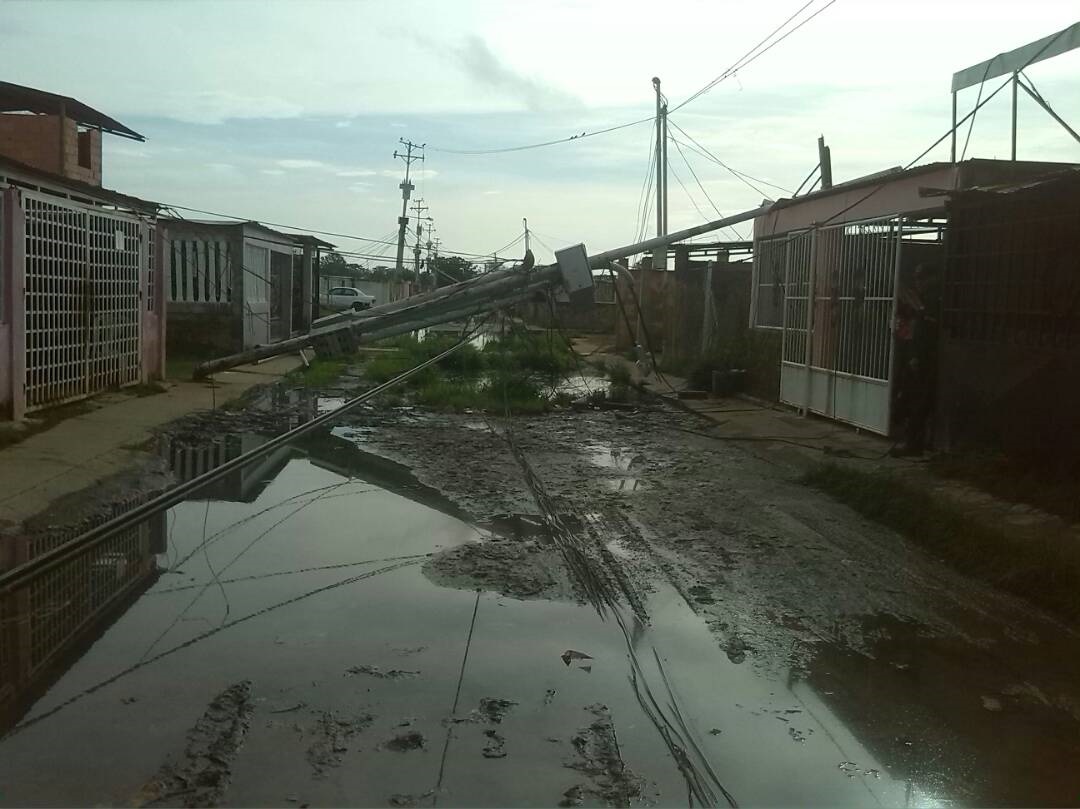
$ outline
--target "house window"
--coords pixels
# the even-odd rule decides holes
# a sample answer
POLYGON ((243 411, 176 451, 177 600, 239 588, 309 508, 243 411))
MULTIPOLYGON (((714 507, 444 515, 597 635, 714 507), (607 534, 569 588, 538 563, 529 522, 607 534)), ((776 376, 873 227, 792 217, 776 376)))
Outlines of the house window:
POLYGON ((91 154, 92 150, 91 131, 90 129, 79 131, 77 136, 78 154, 78 165, 83 168, 88 169, 92 169, 92 159, 91 154))

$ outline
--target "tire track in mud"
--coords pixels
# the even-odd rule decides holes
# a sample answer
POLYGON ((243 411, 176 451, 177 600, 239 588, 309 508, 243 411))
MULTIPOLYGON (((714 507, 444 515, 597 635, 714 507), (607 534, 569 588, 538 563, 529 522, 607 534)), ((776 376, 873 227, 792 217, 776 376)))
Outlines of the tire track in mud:
POLYGON ((232 773, 231 765, 246 735, 253 712, 251 681, 245 680, 228 687, 213 700, 188 734, 186 747, 178 762, 165 762, 154 777, 147 783, 133 802, 136 806, 156 806, 165 802, 186 807, 215 807, 221 801, 231 781, 232 773))
POLYGON ((629 681, 641 708, 656 729, 686 782, 691 805, 717 806, 719 793, 730 807, 738 807, 735 797, 725 788, 685 720, 679 702, 655 645, 649 644, 660 679, 658 687, 666 698, 665 706, 657 699, 636 650, 641 641, 633 636, 646 630, 649 622, 644 602, 603 538, 603 533, 596 520, 591 520, 596 556, 589 555, 587 546, 560 516, 551 497, 514 438, 508 422, 502 431, 513 456, 521 468, 526 486, 538 507, 540 515, 574 578, 582 588, 602 619, 612 616, 622 632, 631 666, 629 681), (617 596, 623 594, 637 625, 633 630, 628 625, 617 596))

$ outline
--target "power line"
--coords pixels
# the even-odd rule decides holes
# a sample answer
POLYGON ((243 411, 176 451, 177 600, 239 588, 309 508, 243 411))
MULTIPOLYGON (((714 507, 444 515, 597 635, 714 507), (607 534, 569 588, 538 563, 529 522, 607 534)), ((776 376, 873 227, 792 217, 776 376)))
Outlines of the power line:
POLYGON ((592 131, 585 131, 578 135, 541 142, 511 147, 470 150, 464 150, 441 148, 430 146, 426 147, 429 151, 467 156, 474 156, 507 153, 534 149, 583 139, 620 130, 655 120, 653 117, 649 117, 592 131))
POLYGON ((676 123, 671 120, 671 125, 691 141, 698 149, 693 148, 687 144, 682 144, 695 151, 701 156, 714 162, 722 167, 746 185, 764 197, 769 196, 759 188, 751 183, 750 180, 766 185, 791 195, 791 190, 785 188, 735 169, 720 159, 713 153, 701 144, 676 123))
MULTIPOLYGON (((306 233, 310 233, 340 238, 344 238, 376 244, 384 244, 396 247, 396 242, 372 238, 363 236, 304 227, 292 224, 278 223, 265 220, 255 220, 248 217, 243 217, 179 205, 162 203, 165 208, 180 210, 218 217, 237 222, 250 222, 267 226, 285 228, 306 233)), ((482 258, 484 254, 463 251, 443 250, 442 252, 473 258, 482 258)))
MULTIPOLYGON (((675 144, 681 158, 701 191, 718 216, 723 219, 725 216, 716 205, 700 180, 686 156, 680 143, 672 137, 671 139, 675 144)), ((726 228, 733 233, 740 240, 744 240, 744 238, 734 226, 726 228)))
POLYGON ((754 47, 722 73, 696 92, 670 110, 669 114, 685 106, 710 90, 720 83, 755 61, 828 8, 837 1, 831 0, 782 36, 772 42, 762 49, 763 45, 789 24, 814 2, 810 0, 793 14, 754 47))
POLYGON ((680 186, 703 221, 709 221, 710 217, 703 212, 674 168, 675 167, 669 165, 669 170, 680 186))

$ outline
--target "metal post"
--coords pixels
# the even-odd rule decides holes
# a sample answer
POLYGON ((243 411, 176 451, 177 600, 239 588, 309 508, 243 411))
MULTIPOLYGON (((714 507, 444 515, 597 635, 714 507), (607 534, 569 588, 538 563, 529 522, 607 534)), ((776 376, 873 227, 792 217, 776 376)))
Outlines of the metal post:
POLYGON ((831 153, 829 149, 825 144, 824 137, 820 136, 818 140, 818 144, 821 184, 822 190, 826 190, 832 187, 832 178, 831 153))
POLYGON ((713 306, 713 273, 715 262, 710 260, 707 264, 705 275, 703 316, 701 350, 701 355, 706 356, 712 339, 713 306))
POLYGON ((806 371, 805 394, 803 417, 809 416, 811 411, 812 389, 813 339, 815 324, 815 305, 816 283, 818 256, 818 230, 815 226, 810 235, 810 260, 808 270, 806 333, 805 358, 806 371))
POLYGON ((1016 162, 1017 156, 1017 134, 1018 90, 1018 72, 1014 71, 1012 77, 1011 119, 1011 160, 1016 162))
POLYGON ((956 164, 957 133, 957 91, 952 91, 952 118, 950 162, 956 164))

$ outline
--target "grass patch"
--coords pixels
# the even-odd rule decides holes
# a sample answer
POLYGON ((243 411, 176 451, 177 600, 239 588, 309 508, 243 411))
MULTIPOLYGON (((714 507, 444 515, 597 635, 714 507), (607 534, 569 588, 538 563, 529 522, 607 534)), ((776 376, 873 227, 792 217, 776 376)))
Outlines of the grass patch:
POLYGON ((335 357, 320 358, 316 357, 308 366, 297 369, 289 374, 289 381, 306 387, 317 388, 333 385, 340 377, 348 363, 346 359, 335 357))
POLYGON ((191 381, 193 377, 194 369, 202 360, 198 358, 185 356, 173 356, 171 354, 167 356, 166 363, 165 378, 169 380, 174 380, 191 381))
POLYGON ((1080 546, 1068 541, 1069 537, 1037 535, 978 520, 935 494, 929 487, 895 473, 865 471, 834 463, 822 463, 804 476, 804 483, 829 494, 864 516, 903 534, 945 560, 964 573, 983 580, 1050 610, 1072 621, 1080 620, 1080 546))
MULTIPOLYGON (((401 389, 407 399, 419 405, 438 410, 457 412, 468 410, 503 412, 507 406, 515 413, 539 413, 549 409, 552 403, 544 394, 545 385, 550 388, 576 365, 575 358, 563 340, 525 333, 509 335, 500 340, 488 342, 481 350, 470 344, 458 349, 438 363, 419 372, 405 382, 401 389)), ((452 334, 430 334, 423 340, 402 336, 378 342, 379 347, 397 349, 392 353, 384 353, 370 357, 365 364, 365 376, 375 384, 383 383, 454 346, 459 338, 452 334)))
POLYGON ((930 462, 931 470, 940 477, 965 481, 1001 499, 1016 503, 1025 503, 1074 523, 1080 522, 1080 466, 1074 459, 1064 459, 1055 464, 1044 458, 1027 459, 994 452, 973 452, 969 453, 953 453, 936 456, 930 462))

